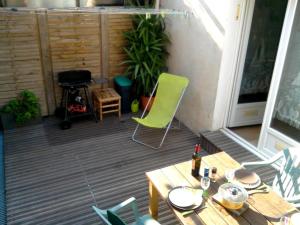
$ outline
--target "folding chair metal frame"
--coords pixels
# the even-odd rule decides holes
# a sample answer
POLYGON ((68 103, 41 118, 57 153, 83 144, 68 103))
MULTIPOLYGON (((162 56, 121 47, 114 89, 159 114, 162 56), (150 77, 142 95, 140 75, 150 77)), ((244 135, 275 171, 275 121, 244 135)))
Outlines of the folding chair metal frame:
MULTIPOLYGON (((132 136, 132 140, 135 142, 151 148, 154 149, 158 149, 162 146, 168 132, 171 126, 173 120, 177 111, 183 96, 185 92, 186 88, 185 87, 182 91, 181 95, 179 99, 170 121, 166 127, 166 130, 160 143, 159 146, 156 147, 139 140, 136 139, 135 136, 140 125, 138 122, 137 125, 132 136)), ((145 117, 144 116, 146 112, 152 98, 158 85, 158 82, 157 82, 150 96, 149 101, 148 101, 146 106, 142 114, 141 119, 145 117)))

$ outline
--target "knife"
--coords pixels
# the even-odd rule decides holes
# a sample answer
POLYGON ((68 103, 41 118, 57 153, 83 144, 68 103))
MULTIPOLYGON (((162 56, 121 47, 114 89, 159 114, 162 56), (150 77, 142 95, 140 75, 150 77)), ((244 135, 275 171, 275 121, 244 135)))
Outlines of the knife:
POLYGON ((208 207, 204 205, 204 206, 191 210, 187 211, 185 211, 181 214, 184 216, 187 216, 195 212, 196 213, 198 213, 203 209, 208 207))

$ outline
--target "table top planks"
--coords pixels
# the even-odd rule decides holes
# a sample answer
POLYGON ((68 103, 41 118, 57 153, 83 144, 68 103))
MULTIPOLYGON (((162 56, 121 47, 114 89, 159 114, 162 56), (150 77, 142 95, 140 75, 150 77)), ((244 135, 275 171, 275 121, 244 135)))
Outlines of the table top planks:
POLYGON ((113 88, 108 88, 104 89, 94 89, 93 92, 94 95, 99 101, 104 103, 107 102, 118 100, 120 100, 121 97, 120 96, 113 88))
MULTIPOLYGON (((217 224, 222 225, 279 225, 279 218, 283 215, 296 210, 293 205, 289 204, 282 198, 274 192, 251 194, 248 200, 249 209, 240 216, 237 216, 230 213, 223 207, 210 198, 217 192, 220 185, 226 182, 225 173, 226 170, 239 168, 240 164, 233 159, 225 152, 221 152, 215 154, 203 157, 200 170, 200 174, 203 175, 204 168, 213 166, 217 167, 217 178, 215 183, 211 182, 209 190, 209 197, 205 203, 207 207, 197 213, 193 213, 184 217, 181 211, 174 208, 168 203, 169 206, 181 223, 185 225, 194 225, 198 224, 211 225, 217 224)), ((194 188, 200 188, 200 183, 199 178, 196 178, 191 175, 191 161, 187 161, 173 165, 146 173, 149 183, 153 185, 161 198, 167 202, 169 190, 177 186, 190 186, 194 188)))

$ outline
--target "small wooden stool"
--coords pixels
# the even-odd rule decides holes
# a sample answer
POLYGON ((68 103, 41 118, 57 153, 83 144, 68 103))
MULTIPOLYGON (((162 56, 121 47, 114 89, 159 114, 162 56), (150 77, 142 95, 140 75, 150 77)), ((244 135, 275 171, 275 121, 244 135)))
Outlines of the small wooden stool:
POLYGON ((92 92, 93 103, 96 110, 99 110, 99 115, 101 122, 103 118, 104 113, 105 114, 118 112, 119 119, 121 116, 121 98, 117 92, 112 88, 107 88, 105 89, 94 89, 92 92))

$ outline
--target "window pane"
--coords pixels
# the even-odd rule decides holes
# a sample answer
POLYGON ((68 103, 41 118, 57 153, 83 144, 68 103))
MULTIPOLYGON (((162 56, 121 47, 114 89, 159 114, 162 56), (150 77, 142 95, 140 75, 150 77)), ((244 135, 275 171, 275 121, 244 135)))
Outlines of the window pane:
POLYGON ((291 36, 284 67, 279 89, 277 97, 271 124, 271 127, 292 138, 299 142, 300 142, 300 8, 298 3, 298 8, 296 11, 295 19, 291 36))
POLYGON ((255 4, 248 45, 244 68, 242 81, 239 96, 238 103, 263 102, 267 100, 268 93, 273 71, 274 64, 277 52, 279 42, 284 19, 287 5, 287 0, 257 0, 255 4))

